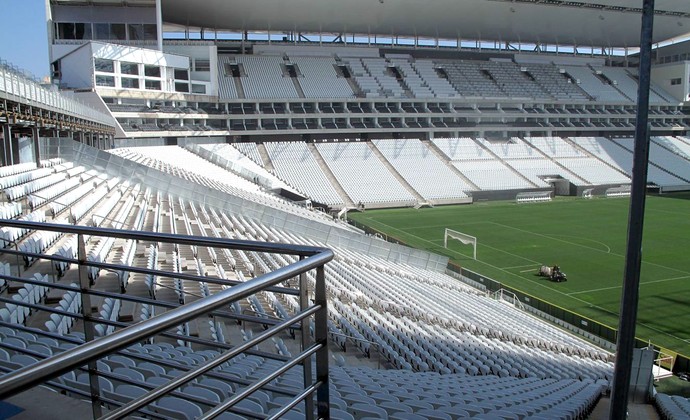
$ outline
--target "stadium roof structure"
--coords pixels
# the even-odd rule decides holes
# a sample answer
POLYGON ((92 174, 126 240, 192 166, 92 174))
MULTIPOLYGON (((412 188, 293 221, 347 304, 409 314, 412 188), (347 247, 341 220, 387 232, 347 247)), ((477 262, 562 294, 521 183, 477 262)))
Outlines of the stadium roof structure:
MULTIPOLYGON (((163 20, 168 23, 226 30, 320 33, 375 34, 387 36, 404 36, 430 38, 498 41, 514 43, 530 43, 622 48, 639 46, 642 0, 587 0, 575 1, 553 0, 437 0, 430 1, 408 0, 237 0, 162 0, 163 20)), ((657 0, 653 42, 661 42, 690 35, 690 0, 657 0)))

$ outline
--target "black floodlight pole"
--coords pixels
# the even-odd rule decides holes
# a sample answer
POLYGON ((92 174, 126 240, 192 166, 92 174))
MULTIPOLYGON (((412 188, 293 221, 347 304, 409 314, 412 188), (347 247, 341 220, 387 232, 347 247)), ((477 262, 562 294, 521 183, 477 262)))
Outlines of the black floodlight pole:
POLYGON ((613 384, 610 413, 610 420, 624 420, 627 416, 627 408, 634 344, 639 292, 643 228, 649 147, 649 134, 648 117, 651 63, 651 55, 654 9, 654 0, 644 0, 642 14, 640 49, 639 82, 633 164, 633 170, 624 279, 622 293, 613 384))

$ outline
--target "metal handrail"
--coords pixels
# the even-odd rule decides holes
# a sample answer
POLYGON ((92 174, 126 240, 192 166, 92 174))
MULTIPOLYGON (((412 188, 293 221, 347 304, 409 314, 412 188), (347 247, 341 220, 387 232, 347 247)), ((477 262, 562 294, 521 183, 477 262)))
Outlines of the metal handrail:
MULTIPOLYGON (((82 240, 84 236, 104 236, 143 241, 171 243, 293 255, 300 256, 298 261, 188 304, 183 305, 89 342, 88 324, 96 321, 85 315, 86 343, 18 370, 0 378, 0 399, 5 399, 86 364, 95 364, 96 360, 205 314, 221 308, 294 277, 304 278, 307 271, 316 269, 316 287, 312 306, 303 303, 300 312, 290 319, 277 323, 259 336, 223 354, 218 360, 226 361, 297 322, 304 321, 307 316, 314 316, 314 343, 311 347, 303 346, 303 352, 290 363, 290 367, 302 363, 306 372, 311 370, 311 355, 316 354, 316 382, 307 387, 305 374, 305 390, 298 395, 306 398, 316 391, 318 402, 318 417, 328 417, 328 389, 327 314, 324 265, 335 256, 330 249, 308 246, 158 233, 0 219, 0 226, 5 226, 44 231, 54 231, 76 234, 80 237, 79 273, 82 278, 86 275, 85 266, 98 266, 104 264, 87 261, 82 240)), ((214 361, 172 380, 170 384, 161 386, 144 395, 128 407, 119 409, 118 413, 129 413, 160 397, 175 384, 180 385, 200 375, 221 363, 214 361)), ((227 402, 206 414, 208 419, 214 417, 232 405, 227 402)), ((245 396, 269 382, 262 379, 241 394, 245 396)), ((82 296, 89 294, 88 283, 81 278, 82 296)), ((107 264, 110 269, 129 270, 130 266, 107 264)), ((93 404, 98 404, 98 396, 91 379, 93 404)), ((193 280, 206 281, 206 276, 186 276, 193 280)), ((300 296, 306 303, 306 288, 300 291, 300 296)), ((302 328, 303 342, 310 330, 302 328)), ((133 271, 147 273, 151 271, 139 268, 133 271)), ((50 255, 40 254, 40 258, 51 259, 50 255)), ((231 400, 237 402, 239 398, 231 400)))

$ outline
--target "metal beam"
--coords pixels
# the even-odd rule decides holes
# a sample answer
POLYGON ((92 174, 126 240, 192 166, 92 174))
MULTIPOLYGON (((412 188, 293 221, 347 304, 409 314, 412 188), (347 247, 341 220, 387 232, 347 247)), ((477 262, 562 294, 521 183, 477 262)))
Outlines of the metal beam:
POLYGON ((649 133, 648 120, 651 67, 651 55, 654 9, 654 0, 644 0, 642 15, 640 49, 639 82, 633 165, 633 172, 628 227, 627 247, 618 332, 616 357, 609 419, 622 420, 627 418, 627 407, 634 345, 639 293, 644 213, 645 205, 649 147, 649 133))

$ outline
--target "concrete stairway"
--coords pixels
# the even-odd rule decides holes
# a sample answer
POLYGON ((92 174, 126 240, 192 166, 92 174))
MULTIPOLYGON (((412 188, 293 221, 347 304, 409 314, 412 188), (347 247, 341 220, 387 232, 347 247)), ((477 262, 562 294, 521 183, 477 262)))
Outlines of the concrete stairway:
POLYGON ((315 159, 319 165, 322 171, 326 176, 329 181, 334 187, 345 204, 346 207, 355 208, 355 203, 349 196, 344 189, 330 169, 317 149, 313 143, 307 143, 308 147, 315 159))
POLYGON ((500 162, 513 172, 514 174, 522 179, 535 188, 540 188, 521 173, 511 166, 511 165, 496 154, 489 148, 480 142, 476 142, 476 140, 471 140, 474 141, 490 155, 495 159, 500 162))
POLYGON ((540 154, 547 159, 551 161, 556 165, 567 173, 572 175, 573 178, 576 179, 585 184, 591 184, 589 181, 579 176, 561 164, 555 159, 551 157, 535 146, 532 143, 525 139, 521 139, 528 144, 533 148, 540 154))
POLYGON ((615 166, 607 162, 592 154, 584 148, 580 146, 569 138, 562 138, 569 144, 581 152, 588 157, 593 158, 601 162, 605 165, 611 168, 624 175, 629 176, 626 172, 615 166))
POLYGON ((264 165, 264 168, 268 170, 273 173, 274 173, 274 167, 271 160, 268 152, 264 144, 262 143, 257 143, 257 148, 258 150, 264 165))
POLYGON ((453 165, 451 164, 450 160, 432 141, 428 140, 422 140, 422 144, 423 143, 451 170, 454 174, 460 178, 466 183, 471 186, 473 190, 482 190, 453 165))
POLYGON ((371 142, 367 142, 367 143, 372 151, 379 159, 383 164, 391 173, 415 198, 418 202, 423 203, 428 202, 425 198, 414 189, 390 163, 376 146, 371 142))

